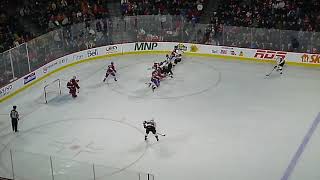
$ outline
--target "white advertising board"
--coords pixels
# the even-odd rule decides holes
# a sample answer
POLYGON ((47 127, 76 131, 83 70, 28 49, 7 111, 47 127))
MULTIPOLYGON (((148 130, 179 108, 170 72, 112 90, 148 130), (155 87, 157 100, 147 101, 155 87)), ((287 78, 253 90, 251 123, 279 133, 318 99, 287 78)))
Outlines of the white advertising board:
POLYGON ((296 53, 280 51, 256 49, 240 48, 235 47, 217 46, 187 43, 169 42, 135 42, 137 43, 116 44, 85 50, 64 56, 49 63, 21 78, 1 88, 0 89, 0 100, 20 89, 38 79, 57 69, 67 65, 81 60, 85 60, 113 54, 124 54, 132 52, 139 54, 141 52, 163 52, 168 51, 168 53, 173 50, 174 46, 176 46, 188 53, 225 56, 234 57, 240 57, 259 60, 274 60, 278 56, 285 58, 289 62, 308 64, 315 65, 315 64, 320 65, 320 54, 296 53))

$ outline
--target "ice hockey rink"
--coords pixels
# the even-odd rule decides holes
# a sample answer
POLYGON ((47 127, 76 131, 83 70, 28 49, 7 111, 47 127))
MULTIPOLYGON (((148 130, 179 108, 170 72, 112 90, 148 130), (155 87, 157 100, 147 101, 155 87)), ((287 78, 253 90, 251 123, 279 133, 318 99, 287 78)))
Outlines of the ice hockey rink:
POLYGON ((106 167, 115 167, 99 171, 97 179, 112 179, 123 174, 121 180, 134 178, 125 178, 127 171, 153 173, 156 180, 291 180, 320 180, 319 166, 320 158, 320 128, 316 126, 320 103, 319 69, 289 66, 285 67, 283 76, 274 72, 268 79, 265 75, 272 70, 273 64, 258 63, 245 61, 215 59, 207 57, 184 57, 183 62, 174 68, 174 78, 161 81, 161 86, 153 93, 145 83, 149 81, 151 71, 147 69, 154 63, 164 60, 164 54, 157 55, 128 55, 92 61, 76 65, 54 74, 5 102, 0 105, 0 175, 11 177, 10 148, 13 152, 14 157, 16 180, 45 180, 51 174, 48 156, 52 156, 55 167, 60 161, 59 170, 52 172, 60 179, 88 179, 92 176, 90 164, 94 163, 106 167), (158 132, 167 134, 158 141, 150 133, 148 142, 144 142, 144 130, 141 122, 152 118, 156 119, 158 132), (73 99, 67 94, 66 83, 75 74, 80 81, 79 98, 73 99), (9 115, 12 105, 17 105, 21 118, 19 126, 20 132, 16 134, 12 133, 9 115), (106 68, 110 61, 114 62, 118 71, 118 81, 114 82, 111 77, 106 84, 102 82, 106 68), (62 84, 62 94, 58 96, 56 84, 52 84, 48 98, 49 102, 45 105, 43 95, 43 87, 59 78, 62 84), (78 163, 84 168, 72 169, 78 163))

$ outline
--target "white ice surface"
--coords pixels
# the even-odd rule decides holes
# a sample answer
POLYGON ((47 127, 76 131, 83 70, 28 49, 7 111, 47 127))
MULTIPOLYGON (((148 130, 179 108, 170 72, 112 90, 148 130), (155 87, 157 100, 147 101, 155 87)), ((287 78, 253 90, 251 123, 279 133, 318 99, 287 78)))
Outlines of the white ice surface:
MULTIPOLYGON (((18 179, 35 180, 43 180, 51 174, 47 156, 52 156, 58 179, 73 179, 66 176, 73 177, 81 175, 82 179, 92 178, 91 163, 118 168, 97 168, 100 180, 112 174, 123 174, 123 177, 130 177, 124 170, 147 172, 154 174, 157 180, 193 180, 197 179, 210 180, 214 179, 225 180, 279 180, 319 111, 320 103, 320 74, 319 69, 287 67, 281 77, 276 72, 269 78, 264 77, 273 67, 269 64, 260 64, 237 61, 228 61, 210 58, 184 57, 183 62, 174 69, 174 78, 165 80, 161 84, 160 88, 153 93, 145 84, 149 79, 150 70, 146 70, 155 62, 163 59, 163 55, 146 55, 142 56, 126 56, 80 64, 53 75, 29 89, 0 105, 0 176, 10 176, 11 169, 9 149, 13 149, 14 165, 18 179), (154 117, 158 125, 158 131, 167 135, 156 142, 154 137, 149 134, 149 142, 144 142, 144 130, 141 122, 154 117), (63 94, 52 98, 48 104, 44 104, 43 86, 58 78, 61 79, 63 94), (8 115, 13 105, 17 105, 22 117, 19 126, 20 134, 12 134, 8 115), (66 83, 74 74, 79 78, 81 87, 79 97, 73 100, 67 93, 66 83), (113 60, 118 68, 118 83, 111 78, 106 83, 102 83, 106 65, 113 60)), ((292 180, 320 180, 319 166, 320 158, 320 126, 307 146, 291 177, 292 180)))

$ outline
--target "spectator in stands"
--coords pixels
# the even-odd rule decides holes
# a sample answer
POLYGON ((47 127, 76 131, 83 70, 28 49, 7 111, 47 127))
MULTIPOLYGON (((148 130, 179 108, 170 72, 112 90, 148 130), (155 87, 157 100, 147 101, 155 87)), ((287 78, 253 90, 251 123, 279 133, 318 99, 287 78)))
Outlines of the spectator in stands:
POLYGON ((182 15, 191 20, 194 22, 199 22, 199 18, 202 13, 203 9, 204 0, 183 0, 185 1, 179 0, 174 1, 164 0, 143 0, 145 1, 139 0, 122 0, 121 3, 121 8, 122 14, 125 16, 144 15, 156 15, 163 14, 178 15, 182 15))
POLYGON ((95 19, 104 18, 108 17, 107 0, 99 0, 95 1, 89 0, 58 0, 60 1, 50 0, 43 1, 37 0, 26 0, 18 6, 10 7, 8 0, 5 0, 0 2, 0 52, 1 52, 23 43, 35 37, 46 33, 53 30, 73 24, 95 19), (6 14, 9 12, 16 12, 15 16, 6 14), (25 32, 25 28, 33 31, 31 32, 25 32), (24 24, 18 24, 18 22, 29 22, 24 24), (28 27, 29 24, 33 24, 32 27, 28 27))
POLYGON ((226 25, 256 27, 265 28, 288 29, 292 30, 315 31, 319 31, 320 15, 316 12, 320 7, 320 2, 316 0, 305 1, 301 0, 292 1, 284 0, 254 0, 250 1, 240 0, 226 0, 220 3, 217 13, 213 16, 218 19, 219 23, 222 23, 226 25))

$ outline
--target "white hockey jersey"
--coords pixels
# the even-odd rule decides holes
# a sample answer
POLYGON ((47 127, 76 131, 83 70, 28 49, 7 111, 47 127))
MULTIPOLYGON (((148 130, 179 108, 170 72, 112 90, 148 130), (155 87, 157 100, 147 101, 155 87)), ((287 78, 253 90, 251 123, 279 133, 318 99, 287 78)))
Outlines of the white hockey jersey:
POLYGON ((276 59, 277 64, 279 65, 283 65, 285 62, 284 58, 277 56, 276 59))
POLYGON ((152 120, 148 121, 145 121, 144 123, 144 127, 147 128, 156 128, 156 122, 155 122, 152 120))

